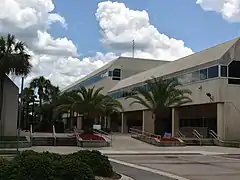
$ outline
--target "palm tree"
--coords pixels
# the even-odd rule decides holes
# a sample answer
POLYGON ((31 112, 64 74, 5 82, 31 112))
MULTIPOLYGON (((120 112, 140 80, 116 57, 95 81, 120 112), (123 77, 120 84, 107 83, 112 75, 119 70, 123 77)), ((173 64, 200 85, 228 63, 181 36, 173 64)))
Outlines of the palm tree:
POLYGON ((108 120, 109 118, 113 113, 120 112, 123 110, 122 104, 117 100, 112 98, 113 97, 107 96, 105 96, 103 103, 103 114, 104 114, 106 118, 105 128, 107 131, 108 124, 108 120))
MULTIPOLYGON (((30 88, 26 87, 28 88, 24 88, 22 96, 23 106, 24 106, 23 111, 24 112, 25 112, 26 109, 26 113, 25 113, 22 113, 22 116, 25 117, 20 119, 24 120, 24 121, 25 126, 26 130, 29 122, 29 115, 30 103, 33 103, 32 107, 34 104, 34 102, 36 98, 36 95, 34 94, 34 90, 30 88)), ((32 114, 33 116, 33 111, 32 114)))
POLYGON ((174 107, 183 105, 192 101, 190 97, 189 96, 191 95, 191 91, 187 89, 178 88, 181 87, 181 83, 175 78, 165 80, 162 78, 154 78, 151 80, 146 81, 146 85, 143 87, 139 88, 135 88, 130 95, 125 98, 128 99, 130 98, 135 100, 129 105, 137 104, 135 103, 140 104, 149 109, 153 112, 154 116, 154 120, 156 121, 161 113, 166 112, 166 110, 170 107, 174 107))
POLYGON ((85 123, 84 127, 85 131, 92 131, 92 129, 94 121, 94 117, 101 114, 103 108, 103 104, 105 96, 100 93, 103 88, 94 89, 96 88, 94 87, 86 89, 85 87, 81 87, 79 90, 65 93, 62 95, 58 102, 59 105, 55 108, 55 112, 63 111, 66 112, 70 111, 70 115, 73 116, 73 113, 76 112, 82 114, 83 118, 83 122, 85 123))
MULTIPOLYGON (((21 41, 16 40, 14 36, 9 34, 8 35, 7 37, 0 37, 0 119, 1 121, 2 113, 3 102, 2 99, 3 99, 4 81, 5 75, 8 74, 19 76, 26 76, 30 73, 32 66, 30 62, 31 57, 26 51, 25 44, 21 41)), ((0 131, 2 132, 1 128, 0 131)))
MULTIPOLYGON (((47 79, 46 79, 42 76, 39 77, 34 79, 30 82, 30 89, 31 87, 34 91, 37 90, 38 97, 39 99, 39 104, 41 110, 42 108, 42 106, 43 102, 48 100, 48 95, 50 90, 49 90, 51 86, 51 82, 47 79)), ((40 121, 42 121, 42 112, 40 116, 40 121)))

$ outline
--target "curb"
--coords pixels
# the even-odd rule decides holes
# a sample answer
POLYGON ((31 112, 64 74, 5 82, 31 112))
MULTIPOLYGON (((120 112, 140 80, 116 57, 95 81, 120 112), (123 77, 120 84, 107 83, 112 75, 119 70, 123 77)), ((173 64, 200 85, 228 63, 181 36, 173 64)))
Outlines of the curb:
POLYGON ((204 154, 200 153, 161 153, 163 152, 157 153, 143 153, 145 152, 141 153, 137 152, 127 153, 121 152, 123 153, 119 152, 114 152, 106 153, 108 152, 104 153, 106 152, 101 152, 102 154, 107 155, 162 155, 169 156, 173 155, 178 156, 178 155, 183 156, 189 155, 190 156, 199 155, 199 156, 204 154))
POLYGON ((117 160, 109 158, 109 161, 119 164, 123 165, 137 169, 138 169, 150 172, 166 177, 170 178, 174 180, 189 180, 189 179, 181 177, 177 175, 162 171, 157 170, 147 167, 137 165, 130 163, 129 163, 122 161, 117 160))
POLYGON ((136 180, 128 176, 118 173, 119 174, 122 176, 119 180, 136 180))

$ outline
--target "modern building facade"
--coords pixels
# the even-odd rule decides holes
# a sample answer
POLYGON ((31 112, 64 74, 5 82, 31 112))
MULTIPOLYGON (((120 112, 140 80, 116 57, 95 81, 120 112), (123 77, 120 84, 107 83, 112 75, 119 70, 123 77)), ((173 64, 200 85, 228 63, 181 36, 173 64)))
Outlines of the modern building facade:
MULTIPOLYGON (((162 64, 168 63, 168 61, 156 60, 146 59, 134 58, 124 57, 120 57, 116 59, 115 59, 99 69, 91 73, 85 77, 79 80, 65 88, 60 91, 65 92, 66 92, 79 89, 81 86, 85 86, 86 88, 90 88, 94 86, 96 87, 94 88, 99 88, 104 87, 104 88, 101 93, 106 95, 110 89, 114 87, 118 82, 126 78, 133 76, 133 75, 153 68, 158 66, 162 64)), ((66 126, 66 127, 71 129, 72 127, 76 126, 79 128, 83 127, 82 126, 81 124, 81 120, 80 116, 75 122, 70 121, 67 115, 68 114, 64 115, 66 126)))
POLYGON ((3 105, 2 114, 0 122, 0 129, 1 133, 0 134, 6 136, 15 136, 17 131, 17 127, 18 109, 18 99, 19 91, 18 87, 14 83, 8 76, 5 76, 4 83, 3 97, 2 102, 3 100, 3 105))
POLYGON ((214 131, 223 140, 239 140, 240 138, 240 79, 240 40, 237 38, 232 40, 191 55, 168 63, 162 64, 157 67, 131 76, 120 81, 112 88, 108 91, 109 95, 119 100, 124 107, 124 111, 121 116, 121 132, 127 132, 129 127, 134 127, 134 123, 145 132, 158 133, 159 127, 170 133, 174 136, 180 132, 186 136, 192 136, 194 128, 204 137, 208 137, 210 132, 214 131), (183 85, 183 89, 188 89, 192 91, 192 102, 184 105, 178 108, 169 108, 169 112, 163 112, 160 120, 154 121, 152 112, 141 105, 135 104, 130 106, 131 100, 126 100, 123 96, 136 87, 144 87, 146 80, 153 78, 163 77, 164 79, 173 78, 177 78, 183 85), (136 121, 133 123, 130 121, 136 121))

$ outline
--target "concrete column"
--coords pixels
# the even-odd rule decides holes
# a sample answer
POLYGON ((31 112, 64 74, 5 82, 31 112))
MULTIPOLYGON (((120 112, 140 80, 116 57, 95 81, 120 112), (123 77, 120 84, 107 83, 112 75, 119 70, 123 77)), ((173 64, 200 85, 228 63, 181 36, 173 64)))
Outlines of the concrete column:
POLYGON ((153 133, 155 133, 155 124, 152 111, 148 110, 144 110, 146 111, 143 111, 143 131, 153 133))
POLYGON ((217 132, 216 132, 220 138, 221 140, 225 140, 225 129, 224 114, 224 103, 218 103, 217 106, 217 132))
POLYGON ((127 133, 128 131, 127 120, 125 115, 123 114, 125 113, 121 113, 121 133, 127 133))
POLYGON ((107 128, 110 129, 111 127, 111 117, 109 115, 107 118, 108 124, 107 128))
POLYGON ((77 129, 83 130, 82 129, 82 117, 77 117, 77 129))
POLYGON ((172 108, 172 136, 175 137, 176 135, 177 130, 179 130, 179 109, 175 108, 172 108))
POLYGON ((143 109, 142 114, 142 133, 146 132, 145 131, 145 111, 143 109))

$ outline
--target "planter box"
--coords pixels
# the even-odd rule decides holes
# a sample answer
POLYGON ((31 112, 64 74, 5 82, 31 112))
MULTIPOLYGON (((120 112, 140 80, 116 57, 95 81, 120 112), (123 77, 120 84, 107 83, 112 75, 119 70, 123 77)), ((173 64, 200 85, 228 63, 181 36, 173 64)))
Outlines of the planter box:
POLYGON ((184 146, 186 145, 182 142, 178 141, 158 141, 153 138, 140 135, 138 136, 132 136, 132 138, 139 140, 143 142, 157 146, 164 147, 180 146, 184 146))
POLYGON ((77 142, 77 146, 82 147, 106 147, 110 146, 110 143, 106 141, 101 141, 87 140, 81 140, 77 142))

